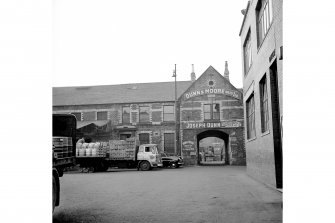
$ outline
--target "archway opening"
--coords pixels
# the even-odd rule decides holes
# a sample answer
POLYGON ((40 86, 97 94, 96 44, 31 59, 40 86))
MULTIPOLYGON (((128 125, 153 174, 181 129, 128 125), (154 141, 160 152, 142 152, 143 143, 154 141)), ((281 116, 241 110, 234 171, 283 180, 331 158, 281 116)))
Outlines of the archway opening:
POLYGON ((208 130, 203 132, 202 132, 197 135, 197 146, 198 164, 201 165, 220 165, 229 164, 229 136, 227 133, 217 130, 208 130))

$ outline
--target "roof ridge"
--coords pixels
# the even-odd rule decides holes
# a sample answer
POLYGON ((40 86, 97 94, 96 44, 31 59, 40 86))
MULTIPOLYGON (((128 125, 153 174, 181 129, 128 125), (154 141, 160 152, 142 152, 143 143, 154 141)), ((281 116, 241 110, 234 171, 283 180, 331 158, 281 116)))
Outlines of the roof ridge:
MULTIPOLYGON (((111 86, 118 86, 131 85, 142 84, 140 85, 147 84, 157 84, 170 83, 174 83, 174 81, 167 81, 163 82, 153 82, 137 83, 132 83, 116 84, 110 84, 94 85, 88 85, 72 86, 63 86, 51 87, 54 88, 85 88, 94 87, 111 86)), ((191 80, 186 80, 182 81, 177 81, 177 83, 184 82, 191 82, 191 80)))

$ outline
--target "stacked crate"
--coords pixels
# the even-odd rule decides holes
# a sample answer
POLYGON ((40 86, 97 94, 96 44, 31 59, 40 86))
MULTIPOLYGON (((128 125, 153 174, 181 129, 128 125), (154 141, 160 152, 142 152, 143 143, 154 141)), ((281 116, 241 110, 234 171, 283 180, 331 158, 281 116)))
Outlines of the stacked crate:
POLYGON ((130 138, 126 140, 110 140, 109 142, 110 152, 109 150, 110 157, 111 159, 118 160, 134 160, 135 158, 135 146, 136 148, 135 140, 134 138, 130 138))
POLYGON ((72 157, 73 151, 72 137, 53 137, 53 150, 55 158, 63 158, 72 157))
POLYGON ((109 148, 108 142, 100 142, 100 144, 97 150, 97 156, 100 157, 106 157, 106 153, 108 148, 109 148))

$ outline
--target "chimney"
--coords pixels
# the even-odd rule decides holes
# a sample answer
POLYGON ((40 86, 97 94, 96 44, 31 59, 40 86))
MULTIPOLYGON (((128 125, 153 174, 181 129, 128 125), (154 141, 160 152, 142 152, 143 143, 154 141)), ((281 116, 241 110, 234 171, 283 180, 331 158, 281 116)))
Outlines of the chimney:
POLYGON ((229 81, 230 81, 229 78, 229 74, 228 65, 227 61, 225 61, 225 65, 224 78, 225 78, 229 81))
POLYGON ((194 64, 192 64, 192 71, 191 76, 191 80, 193 83, 196 79, 196 76, 194 70, 194 64))

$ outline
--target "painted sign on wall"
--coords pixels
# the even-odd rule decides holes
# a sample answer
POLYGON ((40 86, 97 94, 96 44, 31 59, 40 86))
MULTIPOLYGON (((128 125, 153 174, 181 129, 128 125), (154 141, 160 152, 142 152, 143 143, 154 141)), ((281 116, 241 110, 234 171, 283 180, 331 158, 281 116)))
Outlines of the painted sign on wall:
POLYGON ((193 97, 200 96, 200 95, 213 94, 221 94, 230 96, 235 98, 240 99, 239 94, 237 91, 221 89, 213 88, 210 89, 198 90, 191 91, 184 94, 184 99, 187 100, 193 97))
POLYGON ((228 121, 214 122, 216 123, 210 122, 192 122, 182 123, 182 128, 185 129, 193 129, 210 128, 226 128, 237 127, 241 127, 243 122, 244 121, 238 121, 234 120, 236 121, 228 121))
POLYGON ((186 141, 182 143, 183 145, 183 150, 186 151, 194 151, 195 150, 194 147, 194 142, 192 141, 186 141))

